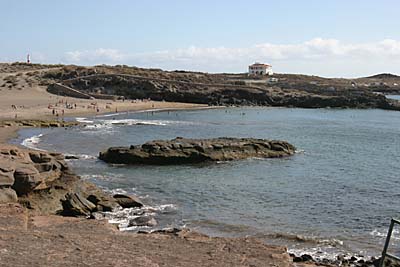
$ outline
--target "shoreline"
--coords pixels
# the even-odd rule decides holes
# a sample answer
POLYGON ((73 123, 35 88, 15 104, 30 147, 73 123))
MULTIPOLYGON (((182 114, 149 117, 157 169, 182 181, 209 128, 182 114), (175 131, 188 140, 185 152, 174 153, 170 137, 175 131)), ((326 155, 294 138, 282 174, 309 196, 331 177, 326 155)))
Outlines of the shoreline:
MULTIPOLYGON (((130 262, 135 262, 135 266, 158 266, 165 264, 169 266, 206 266, 238 266, 247 265, 251 263, 256 266, 275 266, 290 267, 292 260, 285 247, 279 246, 269 246, 255 239, 241 238, 225 238, 211 237, 186 229, 166 229, 151 233, 127 233, 118 231, 114 225, 105 220, 92 220, 54 215, 43 215, 25 208, 20 204, 14 203, 12 204, 0 204, 0 243, 2 247, 0 254, 0 261, 5 264, 24 266, 38 265, 43 266, 53 266, 62 262, 64 266, 74 266, 96 262, 100 266, 104 264, 132 266, 130 262), (130 251, 118 257, 113 256, 123 250, 130 251), (114 244, 112 248, 104 248, 106 243, 114 244), (35 243, 34 249, 27 245, 32 242, 33 238, 35 243), (69 251, 75 251, 72 255, 69 251)), ((10 144, 9 141, 17 136, 19 130, 26 127, 0 127, 0 148, 5 149, 14 149, 15 145, 10 144)), ((176 107, 158 109, 157 112, 172 110, 187 110, 208 109, 214 107, 198 107, 194 106, 181 108, 176 107)), ((156 110, 146 109, 134 109, 138 112, 151 112, 156 110)), ((25 151, 31 149, 21 145, 25 151)), ((90 112, 84 114, 90 116, 90 112)))
MULTIPOLYGON (((72 116, 67 116, 62 119, 75 119, 81 116, 85 117, 98 116, 110 116, 113 114, 118 115, 122 113, 134 113, 157 112, 171 111, 188 110, 192 110, 213 109, 224 108, 224 107, 201 105, 196 104, 178 103, 172 103, 170 108, 167 104, 166 107, 158 108, 143 108, 132 106, 134 107, 124 109, 116 113, 111 112, 107 110, 104 110, 97 112, 89 110, 86 112, 82 112, 76 113, 72 116)), ((18 130, 25 128, 30 128, 30 127, 17 126, 5 127, 0 127, 0 145, 10 145, 9 142, 13 139, 18 138, 18 130)), ((54 116, 43 116, 38 116, 25 120, 44 120, 53 119, 54 121, 54 116)), ((3 117, 0 117, 0 121, 17 121, 24 120, 23 118, 13 119, 7 119, 3 117)), ((59 117, 58 120, 61 120, 59 117)), ((32 128, 36 127, 31 127, 32 128)))
MULTIPOLYGON (((136 109, 119 112, 117 113, 119 114, 125 112, 139 113, 144 112, 161 112, 179 110, 199 110, 206 109, 225 108, 223 107, 217 107, 204 106, 200 107, 181 107, 183 108, 176 107, 172 108, 150 109, 136 109)), ((18 136, 18 131, 24 127, 10 127, 6 128, 0 128, 0 145, 7 142, 7 145, 11 145, 8 142, 18 136)), ((322 260, 314 258, 313 257, 311 261, 310 258, 305 257, 307 263, 313 262, 317 264, 334 264, 332 261, 328 263, 329 262, 324 262, 324 259, 322 260)), ((298 255, 290 254, 292 258, 298 261, 303 261, 303 255, 298 255)), ((108 112, 104 112, 100 113, 95 113, 99 116, 118 114, 108 112)), ((90 116, 94 113, 87 112, 89 113, 84 113, 85 117, 90 116)), ((76 118, 77 116, 71 117, 66 118, 76 118)), ((231 238, 235 240, 239 238, 231 238)), ((198 234, 203 235, 202 232, 198 234)), ((211 236, 207 238, 212 238, 211 236)), ((355 267, 359 265, 354 265, 355 267)), ((354 266, 350 265, 348 266, 354 266)))

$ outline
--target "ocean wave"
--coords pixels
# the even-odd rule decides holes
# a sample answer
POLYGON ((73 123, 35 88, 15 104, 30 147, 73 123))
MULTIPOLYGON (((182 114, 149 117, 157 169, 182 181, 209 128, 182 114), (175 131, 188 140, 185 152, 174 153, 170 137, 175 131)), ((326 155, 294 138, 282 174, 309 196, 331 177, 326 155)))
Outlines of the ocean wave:
POLYGON ((92 124, 86 125, 85 124, 84 129, 94 130, 103 129, 112 129, 112 125, 108 124, 96 123, 97 124, 92 124))
POLYGON ((111 113, 109 114, 99 115, 95 116, 98 118, 107 117, 117 116, 122 114, 124 113, 111 113))
POLYGON ((178 124, 183 125, 193 125, 194 123, 189 121, 185 121, 167 120, 150 120, 130 119, 120 119, 118 120, 115 119, 111 120, 99 120, 100 124, 109 125, 113 125, 111 126, 118 125, 126 125, 130 126, 135 125, 152 125, 157 126, 176 125, 178 124))
POLYGON ((95 121, 89 120, 86 118, 77 117, 76 119, 75 117, 75 120, 81 123, 92 123, 95 121))
POLYGON ((143 210, 148 211, 158 211, 164 213, 171 212, 177 210, 177 206, 173 204, 161 204, 163 205, 150 206, 146 206, 142 207, 143 210))
POLYGON ((127 126, 136 125, 149 125, 162 126, 166 126, 168 122, 164 121, 152 120, 146 120, 128 119, 121 119, 119 120, 107 120, 103 121, 104 124, 109 125, 109 124, 114 125, 129 125, 127 126))
POLYGON ((41 150, 42 149, 38 149, 37 146, 40 142, 40 138, 44 135, 42 134, 38 134, 40 135, 35 135, 31 137, 25 139, 21 142, 21 146, 22 145, 28 148, 39 150, 41 150))
POLYGON ((65 154, 66 159, 67 158, 70 157, 74 157, 80 159, 86 160, 97 159, 97 157, 92 155, 82 154, 65 154))
MULTIPOLYGON (((388 230, 386 229, 381 230, 377 229, 374 229, 369 233, 370 235, 375 237, 386 238, 387 236, 388 230)), ((393 240, 400 240, 400 231, 397 229, 393 229, 392 235, 391 238, 393 240)))
POLYGON ((120 208, 115 210, 111 212, 104 212, 102 213, 104 217, 109 223, 117 225, 120 231, 130 231, 148 229, 152 229, 153 227, 145 224, 143 225, 133 225, 131 222, 138 218, 146 218, 151 219, 159 213, 168 213, 174 210, 176 210, 176 206, 172 204, 162 204, 164 205, 148 206, 144 206, 140 208, 139 207, 135 208, 123 208, 125 209, 120 208))
POLYGON ((125 194, 129 193, 124 189, 118 188, 114 189, 110 189, 106 191, 113 195, 118 194, 125 194))
POLYGON ((302 248, 290 248, 288 249, 288 253, 293 254, 297 256, 305 255, 306 254, 312 256, 313 259, 317 261, 321 261, 328 260, 333 262, 337 260, 338 255, 343 255, 349 257, 354 256, 352 255, 345 255, 342 253, 337 252, 339 251, 328 251, 321 248, 316 247, 314 248, 306 248, 308 249, 302 248))
POLYGON ((274 233, 272 234, 268 234, 267 237, 275 239, 283 239, 297 242, 315 244, 320 244, 332 246, 334 247, 339 246, 343 246, 343 241, 333 238, 324 238, 312 236, 306 236, 297 234, 287 233, 274 233))

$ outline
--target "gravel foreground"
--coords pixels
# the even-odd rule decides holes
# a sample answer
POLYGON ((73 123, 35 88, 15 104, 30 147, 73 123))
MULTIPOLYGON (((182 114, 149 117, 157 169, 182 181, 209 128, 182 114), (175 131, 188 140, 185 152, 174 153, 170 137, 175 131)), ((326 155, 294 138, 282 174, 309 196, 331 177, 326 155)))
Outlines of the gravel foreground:
POLYGON ((46 216, 34 216, 18 204, 2 204, 0 208, 0 266, 267 266, 283 267, 290 266, 314 266, 303 263, 293 263, 285 248, 265 245, 260 241, 250 238, 213 238, 200 234, 184 230, 177 233, 159 233, 147 234, 119 232, 116 228, 105 221, 91 220, 80 218, 63 217, 54 215, 46 216))

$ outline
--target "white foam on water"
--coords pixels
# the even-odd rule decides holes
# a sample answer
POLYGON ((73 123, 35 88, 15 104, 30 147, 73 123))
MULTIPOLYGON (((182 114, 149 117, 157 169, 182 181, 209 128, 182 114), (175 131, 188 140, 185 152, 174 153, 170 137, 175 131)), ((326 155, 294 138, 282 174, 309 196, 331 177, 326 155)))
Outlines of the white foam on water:
POLYGON ((170 212, 176 210, 177 210, 177 206, 173 204, 161 204, 163 205, 150 206, 146 206, 142 207, 143 210, 148 211, 155 211, 166 212, 170 212))
POLYGON ((320 260, 327 259, 331 261, 335 261, 337 259, 338 253, 336 252, 329 252, 324 249, 317 247, 313 248, 305 249, 288 249, 288 253, 293 254, 297 256, 300 256, 306 254, 312 256, 314 260, 320 260))
POLYGON ((42 149, 38 149, 37 146, 40 142, 40 138, 44 135, 42 134, 38 134, 40 135, 35 135, 29 138, 24 139, 20 144, 28 148, 39 150, 41 150, 42 149))
POLYGON ((103 129, 112 129, 112 125, 108 124, 97 123, 95 124, 85 125, 84 129, 96 130, 103 129))
POLYGON ((93 159, 97 159, 97 157, 95 156, 84 154, 78 154, 80 155, 76 155, 81 159, 85 159, 86 160, 93 159))
MULTIPOLYGON (((66 157, 70 156, 79 158, 80 159, 86 160, 97 159, 97 157, 92 155, 82 154, 65 154, 66 157)), ((65 160, 69 160, 71 159, 67 159, 65 160)))
MULTIPOLYGON (((370 235, 375 237, 386 238, 387 236, 388 230, 386 229, 381 230, 377 229, 374 229, 369 233, 370 235)), ((397 229, 393 229, 392 236, 391 235, 391 240, 400 240, 400 231, 397 229)))
POLYGON ((189 121, 185 121, 167 120, 150 120, 130 119, 121 119, 117 120, 115 119, 113 120, 100 120, 98 121, 102 124, 109 125, 129 125, 127 126, 134 125, 152 125, 157 126, 176 125, 193 125, 194 123, 189 121))
POLYGON ((76 119, 75 117, 75 120, 81 123, 92 123, 95 121, 89 120, 86 118, 77 117, 76 119))
POLYGON ((111 113, 109 114, 99 115, 95 117, 101 118, 102 117, 106 117, 117 116, 122 114, 124 113, 111 113))
MULTIPOLYGON (((118 225, 119 231, 132 231, 142 229, 152 229, 152 227, 145 225, 144 226, 130 225, 131 220, 141 217, 154 217, 158 213, 167 213, 172 211, 176 209, 176 206, 172 204, 165 204, 161 205, 151 206, 146 206, 139 208, 126 208, 124 209, 120 208, 115 210, 111 212, 104 212, 102 213, 109 223, 118 225)), ((109 192, 126 194, 126 191, 122 189, 114 189, 109 192)))
POLYGON ((125 194, 129 193, 125 190, 120 188, 115 188, 117 189, 113 189, 109 190, 110 193, 114 195, 117 194, 125 194))
POLYGON ((162 126, 166 126, 168 122, 164 121, 152 120, 146 120, 128 119, 123 119, 119 120, 109 120, 103 121, 104 124, 119 125, 149 125, 162 126))

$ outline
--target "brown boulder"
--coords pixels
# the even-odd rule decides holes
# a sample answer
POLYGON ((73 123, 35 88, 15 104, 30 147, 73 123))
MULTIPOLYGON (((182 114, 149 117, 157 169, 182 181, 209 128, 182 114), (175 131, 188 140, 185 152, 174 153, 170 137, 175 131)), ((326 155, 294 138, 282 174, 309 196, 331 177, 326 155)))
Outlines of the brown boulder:
POLYGON ((113 197, 122 208, 134 208, 139 207, 139 208, 144 206, 143 204, 137 197, 133 196, 129 196, 121 194, 117 194, 113 196, 113 197))
POLYGON ((42 182, 42 178, 41 178, 40 174, 33 164, 31 165, 27 165, 17 166, 17 167, 14 173, 14 179, 15 179, 14 183, 12 187, 16 191, 18 195, 23 195, 31 191, 42 182))
POLYGON ((13 171, 7 171, 7 172, 0 170, 0 186, 10 186, 14 184, 14 180, 13 171))
POLYGON ((0 188, 0 204, 10 203, 14 203, 18 202, 18 198, 16 193, 13 189, 9 188, 0 188))
POLYGON ((91 202, 78 193, 69 193, 65 196, 65 200, 62 201, 63 211, 63 215, 70 216, 90 216, 91 212, 96 210, 96 205, 91 202))

